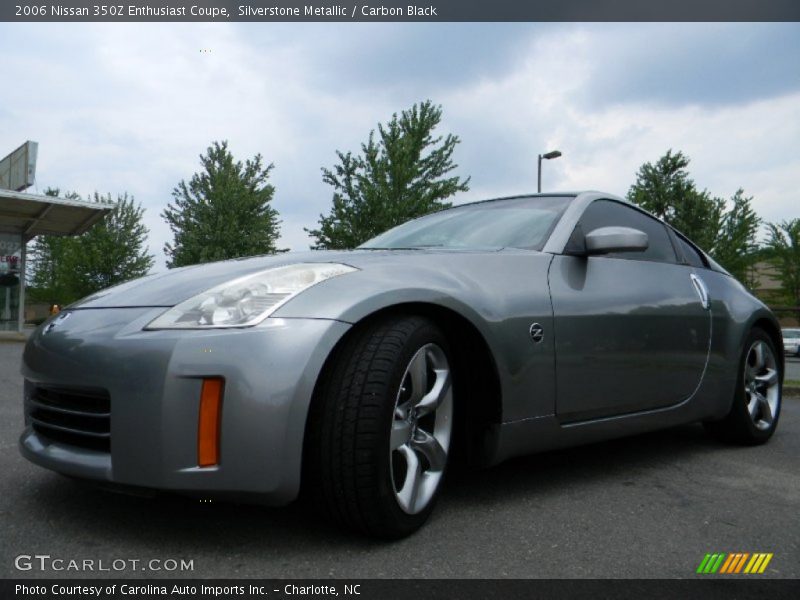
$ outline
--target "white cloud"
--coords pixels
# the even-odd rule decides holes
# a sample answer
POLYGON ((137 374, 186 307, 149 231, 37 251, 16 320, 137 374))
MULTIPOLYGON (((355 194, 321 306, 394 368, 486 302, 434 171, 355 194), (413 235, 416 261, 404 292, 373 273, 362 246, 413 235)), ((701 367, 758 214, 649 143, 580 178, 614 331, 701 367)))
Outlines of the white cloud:
POLYGON ((591 61, 591 51, 601 38, 581 26, 542 35, 531 44, 528 62, 502 80, 478 81, 473 87, 460 89, 443 101, 451 119, 458 122, 454 129, 461 132, 478 114, 480 136, 464 137, 465 170, 476 174, 470 198, 523 193, 534 190, 537 153, 560 148, 564 157, 543 163, 544 190, 598 189, 624 195, 633 181, 641 163, 656 160, 668 149, 681 150, 693 159, 689 169, 698 186, 718 196, 729 197, 740 187, 755 197, 754 206, 766 221, 800 216, 795 180, 800 166, 800 91, 741 103, 710 106, 694 103, 672 106, 648 103, 604 104, 596 109, 582 97, 591 96, 590 81, 602 76, 604 64, 591 61), (494 171, 479 168, 485 162, 496 164, 494 171), (495 173, 502 172, 503 178, 498 181, 495 173))
MULTIPOLYGON (((0 142, 9 150, 27 138, 40 142, 38 186, 55 185, 82 193, 128 191, 145 204, 153 251, 163 269, 162 246, 171 236, 160 216, 175 184, 199 169, 198 156, 212 140, 228 139, 235 155, 243 159, 258 153, 274 164, 275 205, 284 221, 282 245, 301 250, 309 246, 303 227, 313 227, 330 202, 330 189, 321 182, 320 167, 333 164, 336 149, 355 150, 375 125, 418 100, 430 98, 444 106, 443 130, 457 133, 463 140, 455 155, 462 174, 472 174, 472 190, 457 201, 534 191, 537 153, 558 147, 565 155, 544 165, 544 189, 603 189, 624 195, 642 161, 654 161, 669 148, 684 150, 692 159, 691 172, 699 186, 728 197, 740 186, 756 197, 756 208, 766 220, 797 217, 794 180, 800 169, 800 92, 785 85, 763 86, 770 91, 723 103, 703 101, 709 90, 693 95, 674 63, 660 72, 674 73, 676 92, 657 104, 630 86, 645 85, 640 60, 627 83, 622 56, 658 55, 644 47, 651 41, 659 49, 675 38, 695 49, 690 59, 720 70, 716 80, 748 78, 702 44, 703 27, 666 23, 642 31, 643 25, 561 25, 557 26, 364 24, 353 25, 99 24, 45 25, 0 24, 0 52, 5 58, 4 78, 14 84, 0 88, 0 142), (603 77, 619 82, 626 92, 613 101, 592 102, 595 93, 609 94, 603 77)), ((772 60, 768 25, 715 25, 714 40, 753 29, 758 35, 742 37, 756 53, 762 43, 764 65, 772 60)), ((754 71, 760 63, 752 61, 744 66, 754 71)))

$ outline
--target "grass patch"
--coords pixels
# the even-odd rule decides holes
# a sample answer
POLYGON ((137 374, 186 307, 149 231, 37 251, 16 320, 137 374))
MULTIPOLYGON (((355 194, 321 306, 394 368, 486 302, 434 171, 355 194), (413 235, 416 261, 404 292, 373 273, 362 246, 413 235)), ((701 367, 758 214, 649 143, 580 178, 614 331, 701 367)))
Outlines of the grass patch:
POLYGON ((800 380, 793 380, 788 379, 784 380, 784 387, 800 388, 800 380))

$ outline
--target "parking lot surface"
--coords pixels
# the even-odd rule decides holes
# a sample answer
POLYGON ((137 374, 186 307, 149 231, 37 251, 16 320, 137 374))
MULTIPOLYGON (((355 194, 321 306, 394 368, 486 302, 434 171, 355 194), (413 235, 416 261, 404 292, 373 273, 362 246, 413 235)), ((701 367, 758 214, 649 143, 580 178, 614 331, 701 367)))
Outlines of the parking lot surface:
POLYGON ((375 542, 335 529, 300 505, 279 509, 200 502, 173 496, 146 498, 117 495, 90 488, 30 464, 19 455, 16 441, 22 429, 22 381, 18 371, 23 344, 0 342, 0 577, 258 577, 267 578, 460 577, 577 578, 581 577, 690 578, 707 552, 766 552, 775 554, 763 577, 800 577, 800 398, 785 398, 779 431, 768 445, 752 448, 730 447, 708 439, 697 425, 513 460, 494 468, 451 477, 432 519, 417 535, 395 543, 375 542), (94 560, 95 571, 16 570, 16 556, 38 554, 68 561, 94 560), (192 560, 192 572, 141 570, 151 560, 192 560), (107 567, 118 561, 143 561, 120 571, 96 571, 99 560, 107 567))

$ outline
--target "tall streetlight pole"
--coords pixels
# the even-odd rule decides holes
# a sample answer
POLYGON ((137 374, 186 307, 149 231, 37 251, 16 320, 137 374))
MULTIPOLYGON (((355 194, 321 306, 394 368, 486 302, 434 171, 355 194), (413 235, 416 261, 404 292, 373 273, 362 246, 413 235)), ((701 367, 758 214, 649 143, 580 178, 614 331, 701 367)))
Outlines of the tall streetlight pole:
POLYGON ((548 160, 557 158, 563 155, 559 150, 555 150, 542 154, 538 154, 537 180, 538 178, 537 188, 537 192, 541 194, 541 171, 542 159, 548 160))

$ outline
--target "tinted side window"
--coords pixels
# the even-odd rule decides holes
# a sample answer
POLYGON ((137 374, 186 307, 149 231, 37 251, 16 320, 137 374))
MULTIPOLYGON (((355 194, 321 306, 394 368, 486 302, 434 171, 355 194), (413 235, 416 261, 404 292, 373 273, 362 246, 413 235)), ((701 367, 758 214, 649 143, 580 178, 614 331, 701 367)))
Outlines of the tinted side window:
POLYGON ((606 254, 610 257, 665 262, 677 262, 675 252, 665 227, 661 222, 649 216, 621 203, 609 200, 595 200, 586 210, 582 216, 573 234, 573 238, 583 236, 600 227, 618 226, 634 228, 642 231, 648 235, 649 246, 647 250, 639 252, 627 252, 606 254))
POLYGON ((676 239, 677 239, 682 252, 686 260, 691 266, 705 268, 708 266, 702 255, 698 251, 698 250, 680 235, 676 234, 676 239))

